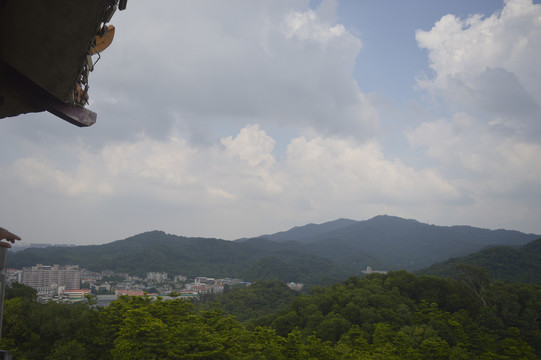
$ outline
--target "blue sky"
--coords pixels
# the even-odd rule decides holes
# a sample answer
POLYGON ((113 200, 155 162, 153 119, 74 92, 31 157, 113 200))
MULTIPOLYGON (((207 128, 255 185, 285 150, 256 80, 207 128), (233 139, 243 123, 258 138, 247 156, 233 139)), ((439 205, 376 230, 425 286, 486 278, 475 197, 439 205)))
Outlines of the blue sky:
POLYGON ((0 120, 0 140, 4 148, 0 162, 1 224, 30 242, 91 244, 109 242, 149 230, 160 230, 179 235, 234 239, 285 230, 294 226, 346 218, 364 220, 383 213, 441 225, 469 225, 488 228, 505 228, 540 234, 541 184, 540 108, 541 104, 541 4, 527 0, 489 1, 311 1, 307 0, 202 2, 169 0, 159 3, 129 1, 127 10, 114 15, 112 22, 116 27, 115 41, 101 56, 90 79, 90 108, 98 113, 98 123, 87 129, 79 129, 44 112, 0 120))
POLYGON ((413 91, 416 76, 429 72, 427 56, 423 50, 419 48, 415 39, 415 31, 419 29, 428 30, 434 25, 436 19, 448 14, 453 14, 462 18, 474 14, 480 14, 489 15, 501 9, 501 1, 487 0, 481 1, 436 1, 424 0, 402 1, 360 1, 349 0, 340 3, 338 18, 352 30, 361 37, 364 45, 353 74, 365 92, 372 92, 383 93, 397 101, 406 101, 416 95, 413 91), (385 64, 385 70, 375 71, 381 64, 385 64))

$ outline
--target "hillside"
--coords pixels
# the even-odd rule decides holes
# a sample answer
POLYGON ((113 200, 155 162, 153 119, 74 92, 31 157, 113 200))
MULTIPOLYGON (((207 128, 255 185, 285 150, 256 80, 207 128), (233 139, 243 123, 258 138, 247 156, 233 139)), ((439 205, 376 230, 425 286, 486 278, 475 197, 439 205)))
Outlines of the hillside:
POLYGON ((539 326, 541 287, 527 284, 495 283, 481 295, 464 282, 398 271, 361 277, 352 277, 328 287, 316 287, 306 294, 298 294, 277 281, 257 282, 248 287, 230 289, 219 295, 209 295, 201 302, 158 299, 154 301, 147 297, 125 296, 105 307, 92 308, 83 303, 73 304, 51 302, 41 303, 36 300, 35 291, 22 285, 6 289, 2 341, 15 359, 272 359, 276 360, 305 359, 349 360, 358 359, 414 360, 487 359, 539 359, 541 355, 541 330, 539 326))
POLYGON ((524 246, 518 249, 500 246, 488 248, 464 257, 460 257, 452 258, 443 262, 435 264, 418 272, 421 274, 434 275, 442 277, 449 277, 458 278, 459 272, 457 268, 459 264, 465 264, 478 267, 483 267, 487 272, 491 280, 495 280, 527 283, 541 285, 541 279, 538 274, 541 274, 541 238, 524 245, 524 246))
POLYGON ((416 221, 387 216, 379 216, 365 221, 357 221, 342 219, 318 225, 312 224, 267 236, 239 241, 229 241, 205 238, 190 238, 152 231, 102 245, 69 247, 32 248, 9 254, 8 267, 20 268, 37 264, 77 264, 90 270, 109 270, 143 276, 150 271, 167 272, 171 275, 181 274, 189 276, 238 277, 251 281, 258 280, 273 280, 301 282, 308 284, 327 284, 359 274, 368 266, 378 270, 417 270, 452 257, 462 256, 482 249, 492 244, 519 247, 540 236, 504 230, 495 231, 462 226, 446 227, 423 224, 416 221))
POLYGON ((453 226, 449 227, 424 224, 415 220, 383 215, 364 221, 340 220, 319 225, 312 224, 271 235, 261 236, 268 239, 281 242, 293 240, 306 244, 309 252, 351 266, 357 266, 371 259, 375 262, 376 266, 382 266, 392 270, 404 269, 409 270, 416 270, 447 259, 453 257, 466 255, 492 245, 521 246, 540 236, 521 233, 517 231, 481 229, 467 226, 453 226))
POLYGON ((326 222, 322 224, 313 224, 313 223, 302 226, 296 226, 289 230, 280 232, 273 234, 258 236, 261 238, 265 238, 274 241, 306 241, 312 237, 316 237, 320 235, 344 228, 357 223, 357 221, 348 219, 340 219, 332 221, 326 222))
POLYGON ((169 234, 159 231, 152 231, 103 245, 67 247, 31 248, 10 254, 8 262, 10 268, 18 268, 40 264, 53 265, 77 264, 92 271, 110 270, 143 276, 148 272, 153 271, 167 272, 172 275, 180 274, 189 276, 238 277, 251 281, 260 279, 301 282, 308 284, 329 283, 343 279, 354 273, 354 269, 347 268, 322 257, 302 252, 275 244, 269 248, 253 247, 249 242, 243 243, 207 238, 188 238, 169 234))

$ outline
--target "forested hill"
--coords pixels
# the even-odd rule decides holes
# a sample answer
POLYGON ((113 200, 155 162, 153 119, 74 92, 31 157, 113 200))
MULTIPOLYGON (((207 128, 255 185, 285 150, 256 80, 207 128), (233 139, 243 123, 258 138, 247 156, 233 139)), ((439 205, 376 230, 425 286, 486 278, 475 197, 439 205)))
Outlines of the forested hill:
POLYGON ((238 277, 249 281, 271 279, 287 282, 302 282, 308 284, 324 284, 342 280, 353 274, 360 274, 361 269, 354 269, 334 263, 325 258, 303 252, 298 249, 264 240, 252 244, 205 238, 190 238, 167 234, 160 231, 151 231, 125 239, 102 245, 67 247, 30 248, 22 251, 10 253, 8 259, 8 267, 13 268, 20 268, 37 264, 51 265, 56 264, 62 265, 75 264, 93 271, 109 270, 143 276, 150 271, 167 272, 171 275, 181 274, 189 276, 238 277), (263 246, 264 241, 270 243, 270 247, 263 246))
POLYGON ((38 264, 53 265, 77 264, 91 270, 110 270, 142 276, 151 271, 159 271, 190 276, 239 277, 248 280, 272 279, 287 282, 294 281, 309 284, 325 284, 359 274, 368 266, 380 270, 417 270, 448 259, 478 251, 490 245, 501 245, 519 247, 539 237, 514 231, 500 230, 490 230, 461 226, 446 227, 423 224, 417 221, 388 216, 379 216, 366 221, 357 221, 342 219, 318 225, 312 224, 268 236, 240 241, 232 241, 204 238, 190 238, 153 231, 140 234, 121 240, 102 245, 69 247, 31 248, 18 252, 9 252, 8 267, 17 268, 38 264))
POLYGON ((89 308, 85 303, 71 304, 51 302, 39 303, 33 290, 16 283, 6 289, 2 343, 16 359, 269 359, 280 360, 303 359, 354 360, 358 359, 413 360, 451 360, 465 359, 532 360, 541 358, 541 329, 539 325, 541 287, 527 284, 489 283, 478 273, 470 273, 472 283, 398 271, 361 277, 353 277, 329 287, 316 287, 308 294, 295 293, 282 284, 274 282, 258 282, 249 287, 229 290, 202 303, 183 300, 167 300, 125 296, 105 307, 89 308), (222 315, 221 310, 239 317, 222 315))
POLYGON ((536 284, 541 285, 541 242, 541 238, 527 244, 520 248, 515 248, 499 246, 488 248, 464 257, 456 257, 440 263, 435 264, 418 272, 421 274, 436 275, 437 276, 458 278, 460 272, 459 265, 464 264, 477 267, 484 267, 491 280, 496 280, 536 284))
POLYGON ((443 261, 452 257, 463 256, 490 246, 498 245, 509 246, 521 246, 539 237, 539 235, 521 233, 517 231, 503 230, 491 230, 465 226, 439 226, 426 224, 413 220, 383 215, 364 221, 357 221, 342 219, 317 225, 311 224, 275 234, 259 236, 273 241, 282 242, 293 240, 310 245, 310 251, 315 254, 327 257, 335 261, 353 266, 358 264, 357 258, 370 256, 388 269, 396 270, 400 269, 413 270, 420 269, 437 262, 443 261))

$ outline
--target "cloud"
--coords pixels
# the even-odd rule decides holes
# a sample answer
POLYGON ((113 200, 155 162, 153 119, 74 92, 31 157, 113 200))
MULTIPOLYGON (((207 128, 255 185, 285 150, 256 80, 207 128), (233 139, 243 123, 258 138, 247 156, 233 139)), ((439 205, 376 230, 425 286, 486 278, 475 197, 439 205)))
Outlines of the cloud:
POLYGON ((539 113, 541 101, 541 64, 537 60, 541 54, 541 7, 529 0, 508 0, 501 11, 486 18, 476 14, 463 20, 451 15, 443 16, 430 31, 417 30, 416 37, 420 47, 427 49, 431 67, 434 71, 433 79, 419 80, 420 85, 449 101, 454 107, 455 113, 450 120, 443 119, 432 122, 426 122, 407 134, 411 146, 424 148, 429 156, 438 160, 449 176, 460 178, 465 176, 465 172, 473 173, 489 183, 496 192, 504 189, 539 188, 531 181, 539 174, 541 154, 538 135, 541 128, 539 113))
POLYGON ((431 68, 434 72, 434 77, 418 80, 419 86, 443 97, 456 109, 471 112, 487 121, 499 120, 523 135, 531 138, 538 137, 541 133, 541 126, 538 115, 541 108, 541 64, 538 60, 541 56, 541 5, 533 4, 531 0, 508 0, 501 11, 488 17, 474 15, 462 20, 453 15, 443 16, 430 31, 417 30, 416 38, 420 47, 427 50, 431 68))
POLYGON ((287 164, 289 171, 295 174, 295 183, 299 185, 298 192, 311 198, 316 206, 323 207, 331 204, 350 203, 361 203, 414 204, 446 201, 460 198, 460 193, 444 180, 435 172, 429 169, 418 171, 406 166, 399 160, 389 161, 385 159, 381 148, 377 143, 373 142, 357 145, 347 140, 334 138, 320 138, 308 139, 301 137, 292 141, 288 148, 287 164))
MULTIPOLYGON (((428 169, 418 171, 405 165, 400 160, 389 161, 385 159, 381 147, 375 142, 360 144, 355 141, 333 137, 295 138, 290 142, 283 158, 276 157, 274 148, 275 140, 257 125, 247 125, 234 136, 222 138, 220 143, 211 147, 197 148, 180 138, 157 140, 144 135, 134 142, 119 142, 105 146, 100 153, 91 153, 81 147, 72 149, 78 160, 76 167, 64 169, 58 164, 40 161, 31 157, 17 161, 5 170, 4 183, 16 184, 28 193, 49 189, 40 196, 61 203, 68 200, 79 204, 87 211, 99 207, 93 218, 100 223, 104 213, 115 218, 121 224, 144 215, 144 224, 161 224, 164 217, 178 217, 175 226, 168 224, 166 230, 176 233, 233 237, 239 237, 251 232, 262 233, 262 228, 270 228, 285 221, 298 224, 319 217, 331 216, 339 206, 342 214, 358 214, 360 204, 367 207, 425 206, 432 203, 463 200, 463 195, 447 182, 435 171, 428 169), (208 234, 200 234, 203 219, 213 224, 208 234), (101 207, 110 207, 123 210, 112 215, 101 207), (160 209, 149 213, 147 209, 160 209), (243 223, 242 227, 230 226, 243 223)), ((30 222, 42 213, 49 202, 41 200, 28 206, 26 215, 30 222)), ((62 219, 49 219, 60 227, 62 219)))
POLYGON ((103 55, 90 79, 91 109, 99 113, 98 123, 89 129, 77 129, 47 114, 28 115, 1 124, 0 140, 10 151, 0 160, 0 211, 5 227, 22 230, 28 242, 41 241, 96 243, 123 238, 144 231, 157 229, 181 235, 232 238, 273 232, 309 222, 322 222, 341 217, 361 219, 384 213, 444 224, 468 224, 479 226, 538 229, 537 215, 541 210, 539 120, 541 35, 539 6, 523 0, 508 0, 501 11, 486 17, 478 15, 462 19, 452 15, 443 16, 430 30, 416 32, 417 45, 427 51, 432 73, 418 80, 419 88, 446 104, 432 117, 434 106, 414 99, 423 120, 383 100, 387 94, 363 94, 352 75, 363 42, 336 20, 338 1, 324 0, 313 10, 308 0, 190 2, 167 0, 159 3, 133 2, 127 11, 116 14, 113 21, 117 29, 114 43, 103 55), (402 124, 417 124, 402 134, 402 124), (387 117, 381 124, 379 110, 387 117))
POLYGON ((472 206, 454 208, 454 212, 491 226, 503 227, 507 224, 534 224, 536 215, 540 210, 541 187, 538 180, 541 175, 541 122, 539 116, 541 108, 541 64, 538 60, 541 55, 541 5, 533 4, 531 0, 506 0, 502 10, 487 17, 476 15, 461 19, 453 15, 445 15, 428 31, 417 30, 416 37, 419 47, 427 50, 432 75, 418 80, 419 87, 445 102, 449 114, 434 121, 426 121, 405 133, 412 148, 423 150, 426 155, 436 161, 435 166, 446 179, 456 187, 465 191, 472 200, 472 206))
POLYGON ((240 130, 242 131, 233 140, 232 136, 222 139, 221 143, 225 148, 225 152, 231 157, 237 156, 244 162, 248 164, 251 168, 255 168, 261 165, 262 167, 266 168, 272 166, 275 161, 272 153, 275 143, 273 139, 267 136, 265 132, 259 129, 259 126, 255 125, 250 125, 240 130))
POLYGON ((512 228, 513 224, 535 231, 532 226, 540 210, 541 188, 539 181, 541 174, 541 147, 539 143, 527 141, 516 136, 510 136, 508 132, 501 132, 497 123, 489 124, 463 113, 456 113, 451 120, 443 119, 432 122, 426 122, 406 134, 411 146, 425 151, 427 155, 438 162, 437 168, 442 174, 455 188, 460 189, 471 199, 471 204, 454 207, 447 215, 449 219, 461 219, 468 218, 476 224, 494 228, 512 228))
POLYGON ((309 1, 264 1, 248 4, 244 2, 200 2, 162 1, 159 5, 143 2, 131 4, 128 16, 122 13, 118 16, 117 32, 114 46, 105 52, 91 79, 96 86, 92 94, 93 106, 100 114, 118 114, 119 119, 130 128, 138 128, 144 122, 146 134, 156 137, 166 137, 173 123, 182 123, 184 130, 204 137, 205 131, 209 131, 207 138, 213 139, 212 128, 225 122, 240 126, 253 122, 312 129, 320 133, 350 135, 364 140, 375 135, 379 115, 351 76, 356 57, 361 48, 361 41, 346 30, 343 25, 331 22, 333 10, 332 1, 324 1, 319 12, 309 9, 309 1), (131 118, 124 112, 129 109, 131 118))
MULTIPOLYGON (((290 139, 303 134, 350 137, 359 141, 367 141, 376 135, 379 117, 369 98, 360 91, 352 73, 362 42, 336 21, 336 1, 324 1, 313 11, 308 0, 267 1, 195 2, 168 0, 159 3, 131 2, 127 11, 114 14, 113 23, 116 27, 114 44, 103 53, 90 78, 90 108, 98 113, 98 123, 87 130, 75 128, 45 113, 26 115, 14 122, 1 124, 0 141, 15 145, 13 155, 2 159, 0 166, 5 170, 0 191, 6 199, 1 208, 5 224, 12 220, 22 229, 29 221, 35 229, 46 229, 47 238, 71 238, 91 242, 93 224, 100 224, 110 231, 109 239, 155 228, 182 234, 214 235, 226 237, 268 228, 278 213, 286 213, 279 208, 282 203, 294 206, 288 187, 293 187, 283 159, 276 156, 275 143, 281 143, 280 157, 290 139), (93 219, 65 227, 65 219, 71 219, 76 211, 78 219, 93 219), (262 128, 273 128, 283 138, 272 138, 262 128), (231 225, 246 220, 251 224, 241 230, 231 225), (30 194, 22 200, 13 199, 14 192, 30 194), (7 204, 11 202, 18 202, 14 211, 7 204)), ((285 217, 290 223, 299 217, 285 217)), ((39 239, 38 230, 31 230, 39 239)))
POLYGON ((49 193, 56 194, 61 193, 66 196, 75 198, 89 194, 107 195, 112 193, 112 190, 108 183, 103 182, 96 178, 96 174, 89 170, 87 163, 85 167, 78 167, 72 172, 66 172, 57 168, 53 165, 40 159, 30 157, 17 160, 10 170, 10 174, 14 175, 25 184, 30 187, 38 187, 49 193))
POLYGON ((407 133, 410 144, 415 148, 424 148, 429 156, 439 161, 441 168, 445 170, 447 178, 472 178, 478 181, 476 187, 484 187, 483 194, 491 196, 515 196, 517 192, 526 191, 535 191, 541 194, 541 187, 537 180, 541 174, 541 144, 524 141, 499 130, 498 124, 487 124, 463 113, 456 113, 451 120, 442 119, 437 121, 424 123, 417 128, 407 133))

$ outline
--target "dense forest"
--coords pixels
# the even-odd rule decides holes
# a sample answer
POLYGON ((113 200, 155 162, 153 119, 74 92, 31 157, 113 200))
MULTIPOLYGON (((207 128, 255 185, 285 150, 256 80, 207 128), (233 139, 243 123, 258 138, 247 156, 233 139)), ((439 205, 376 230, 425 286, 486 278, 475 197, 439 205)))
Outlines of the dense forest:
POLYGON ((328 287, 315 287, 307 294, 292 293, 276 282, 263 281, 244 289, 230 289, 222 295, 193 303, 183 300, 154 300, 148 297, 123 297, 104 308, 91 306, 93 302, 82 304, 37 303, 33 290, 19 284, 13 284, 6 292, 1 347, 19 359, 340 359, 534 359, 541 358, 541 287, 536 285, 491 282, 483 269, 462 265, 458 279, 413 274, 402 271, 351 278, 328 287))
POLYGON ((541 251, 541 238, 518 248, 499 246, 491 247, 469 255, 464 257, 452 258, 448 260, 418 271, 418 273, 423 274, 457 278, 460 274, 460 264, 467 264, 471 266, 483 267, 493 280, 528 283, 541 285, 541 251))

